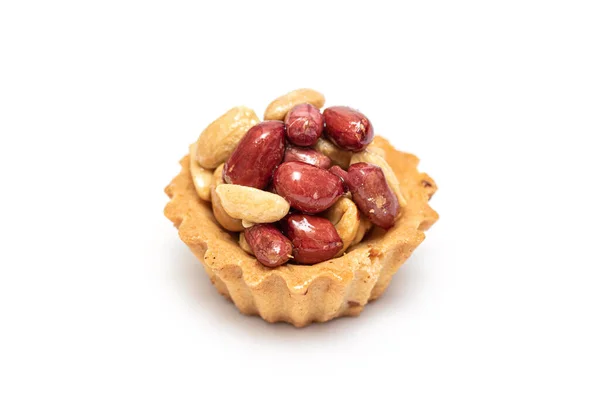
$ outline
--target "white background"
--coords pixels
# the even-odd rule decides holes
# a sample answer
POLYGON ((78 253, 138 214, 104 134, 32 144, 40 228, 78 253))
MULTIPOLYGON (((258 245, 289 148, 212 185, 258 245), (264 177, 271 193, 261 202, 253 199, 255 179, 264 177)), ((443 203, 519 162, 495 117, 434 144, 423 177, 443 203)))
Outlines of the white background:
POLYGON ((600 15, 598 1, 463 1, 371 2, 262 2, 4 1, 0 7, 0 399, 98 399, 327 398, 598 399, 600 395, 600 296, 598 158, 597 138, 600 134, 600 15), (178 161, 208 123, 234 105, 249 105, 260 115, 271 99, 300 86, 323 91, 328 103, 357 107, 370 117, 378 133, 422 159, 421 166, 440 186, 431 204, 442 216, 410 260, 401 268, 383 299, 367 307, 359 318, 338 320, 300 330, 284 324, 270 325, 255 317, 244 317, 217 293, 162 211, 167 199, 162 190, 179 171, 178 161))

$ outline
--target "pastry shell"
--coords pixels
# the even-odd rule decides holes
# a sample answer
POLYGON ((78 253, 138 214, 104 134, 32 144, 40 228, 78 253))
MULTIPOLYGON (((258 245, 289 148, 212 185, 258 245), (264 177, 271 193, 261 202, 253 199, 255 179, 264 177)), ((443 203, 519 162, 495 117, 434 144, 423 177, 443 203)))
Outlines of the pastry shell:
POLYGON ((418 158, 411 154, 397 151, 384 138, 376 137, 373 144, 384 150, 386 159, 399 179, 404 194, 408 203, 394 227, 387 231, 375 227, 360 243, 349 248, 343 256, 310 266, 289 264, 274 268, 265 268, 252 256, 243 251, 238 244, 239 234, 226 232, 215 220, 210 203, 202 201, 196 193, 190 174, 188 155, 181 160, 182 170, 164 190, 171 199, 164 209, 165 216, 178 228, 180 237, 200 261, 214 286, 222 295, 231 300, 243 314, 260 316, 268 322, 285 321, 299 328, 314 322, 324 322, 341 316, 358 316, 368 302, 381 296, 389 284, 393 275, 425 238, 424 231, 437 221, 439 215, 429 206, 428 201, 437 188, 434 181, 427 175, 417 170, 418 158))

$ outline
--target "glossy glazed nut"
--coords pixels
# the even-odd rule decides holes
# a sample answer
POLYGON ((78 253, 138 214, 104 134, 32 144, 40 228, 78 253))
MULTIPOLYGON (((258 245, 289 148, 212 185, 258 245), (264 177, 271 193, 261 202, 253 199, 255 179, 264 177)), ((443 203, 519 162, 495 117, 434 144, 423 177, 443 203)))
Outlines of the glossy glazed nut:
POLYGON ((289 203, 279 195, 246 186, 226 184, 221 184, 216 187, 215 191, 221 202, 223 208, 230 217, 253 223, 269 223, 278 221, 287 215, 290 207, 289 203))
POLYGON ((241 140, 238 145, 225 164, 223 178, 226 183, 253 187, 259 189, 263 189, 268 185, 275 167, 281 163, 285 149, 285 127, 283 123, 279 121, 265 121, 251 128, 241 140))
POLYGON ((361 162, 351 165, 348 170, 348 178, 347 183, 354 201, 358 207, 369 219, 372 223, 385 229, 389 229, 393 224, 399 212, 398 200, 392 190, 387 183, 385 176, 381 168, 375 165, 361 162))
POLYGON ((329 172, 337 176, 341 179, 343 183, 345 188, 347 189, 347 187, 345 183, 347 181, 348 177, 348 173, 340 167, 336 165, 329 168, 329 172))
POLYGON ((245 238, 245 231, 241 231, 239 235, 239 244, 240 248, 250 255, 254 255, 254 254, 251 248, 247 242, 245 238))
POLYGON ((343 243, 343 246, 335 256, 336 257, 341 256, 348 248, 356 237, 360 224, 360 218, 358 209, 352 200, 343 197, 338 199, 334 205, 325 212, 323 216, 327 218, 334 226, 343 243))
POLYGON ((243 232, 244 228, 241 219, 233 218, 226 213, 222 206, 220 198, 216 194, 216 187, 223 184, 222 176, 223 164, 221 164, 214 172, 211 187, 212 210, 216 220, 226 230, 234 232, 243 232))
POLYGON ((372 125, 368 118, 357 110, 348 107, 340 106, 335 106, 324 109, 323 116, 326 124, 325 131, 330 140, 340 148, 351 151, 362 151, 371 143, 374 137, 374 133, 372 125))
POLYGON ((351 165, 361 162, 373 164, 380 167, 385 176, 387 182, 397 197, 400 208, 403 208, 408 204, 402 192, 400 184, 398 179, 391 167, 383 157, 378 154, 378 150, 369 146, 368 149, 358 153, 355 153, 351 159, 351 165))
POLYGON ((270 267, 276 267, 286 263, 292 258, 292 244, 289 239, 285 236, 272 224, 259 224, 245 230, 244 235, 247 243, 252 250, 258 261, 265 266, 270 267))
POLYGON ((351 158, 353 153, 349 151, 341 149, 329 141, 323 138, 320 138, 315 145, 314 148, 319 152, 331 159, 332 163, 339 166, 344 169, 346 169, 349 167, 351 158))
POLYGON ((195 156, 199 164, 203 167, 209 169, 215 168, 220 164, 225 162, 234 150, 241 139, 251 127, 261 122, 254 111, 246 107, 241 106, 232 108, 209 125, 201 134, 198 140, 198 147, 195 156))
POLYGON ((343 187, 344 191, 344 196, 351 198, 351 193, 350 195, 349 189, 346 183, 348 176, 347 172, 340 167, 336 165, 333 166, 329 168, 329 172, 339 177, 342 182, 343 187))
POLYGON ((323 107, 325 100, 324 96, 320 93, 311 89, 297 89, 279 97, 269 104, 264 114, 264 120, 278 120, 283 121, 286 115, 294 106, 305 103, 310 104, 319 109, 323 107))
POLYGON ((335 228, 328 219, 316 216, 297 214, 293 214, 284 219, 282 224, 285 235, 291 240, 293 247, 293 256, 296 262, 303 264, 313 264, 332 259, 344 245, 335 228))
POLYGON ((212 181, 213 171, 204 168, 200 166, 194 156, 196 154, 197 146, 197 142, 189 146, 190 156, 190 171, 193 182, 197 193, 200 198, 205 201, 210 201, 211 197, 211 193, 210 188, 212 181))
POLYGON ((292 108, 287 114, 284 121, 286 128, 286 136, 291 143, 298 146, 313 146, 321 136, 323 130, 324 122, 323 117, 318 108, 315 107, 310 104, 300 104, 292 108))
POLYGON ((310 148, 306 148, 288 145, 286 149, 284 157, 283 162, 295 161, 302 162, 316 166, 320 168, 326 169, 331 166, 331 161, 328 157, 321 153, 315 150, 310 148))
POLYGON ((273 182, 276 192, 290 203, 291 207, 303 212, 310 213, 318 213, 323 211, 330 207, 344 192, 342 183, 340 179, 328 171, 305 163, 293 161, 281 164, 274 173, 273 182))
POLYGON ((350 245, 351 246, 352 246, 361 242, 367 233, 369 232, 373 225, 369 220, 368 218, 363 215, 365 214, 359 213, 359 226, 355 237, 350 245))

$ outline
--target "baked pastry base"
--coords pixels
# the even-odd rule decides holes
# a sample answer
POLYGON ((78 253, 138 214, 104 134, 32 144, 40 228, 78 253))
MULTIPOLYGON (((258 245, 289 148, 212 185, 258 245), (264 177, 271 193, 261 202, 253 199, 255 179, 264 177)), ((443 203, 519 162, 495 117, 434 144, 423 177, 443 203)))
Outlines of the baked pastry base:
POLYGON ((389 284, 393 275, 425 238, 424 232, 437 221, 438 215, 427 203, 437 188, 435 182, 427 175, 416 170, 419 160, 415 155, 395 150, 386 139, 375 137, 374 144, 385 150, 385 158, 397 175, 408 204, 393 228, 386 232, 379 228, 372 229, 362 242, 349 248, 344 256, 310 266, 288 264, 273 269, 264 267, 252 256, 243 251, 238 244, 238 234, 225 231, 215 220, 210 203, 200 200, 194 188, 189 169, 189 155, 181 159, 182 170, 164 190, 171 199, 165 208, 165 214, 179 230, 179 235, 199 260, 219 293, 231 300, 243 314, 260 316, 268 322, 285 321, 299 328, 314 322, 324 322, 338 317, 359 315, 367 303, 380 297, 389 284))

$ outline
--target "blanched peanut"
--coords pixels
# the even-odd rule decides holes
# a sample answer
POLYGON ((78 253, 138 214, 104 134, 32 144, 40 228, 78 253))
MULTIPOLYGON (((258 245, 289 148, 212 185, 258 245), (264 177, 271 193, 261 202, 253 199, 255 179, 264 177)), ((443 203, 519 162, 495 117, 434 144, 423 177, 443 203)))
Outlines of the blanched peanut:
POLYGON ((211 185, 213 172, 202 167, 198 163, 194 156, 196 153, 197 146, 197 142, 189 146, 190 156, 190 171, 193 182, 197 193, 200 198, 205 201, 210 201, 211 197, 210 187, 211 185))
POLYGON ((246 107, 241 106, 232 108, 209 125, 201 134, 198 140, 198 146, 195 157, 202 167, 210 169, 215 168, 220 164, 225 162, 229 157, 236 147, 238 143, 250 128, 260 122, 254 111, 246 107))
POLYGON ((239 244, 242 249, 243 250, 247 253, 251 255, 255 255, 254 254, 250 246, 247 242, 245 236, 245 232, 240 232, 239 239, 239 244))
POLYGON ((215 190, 217 196, 220 200, 224 210, 230 217, 243 220, 254 223, 269 223, 278 221, 287 215, 290 207, 289 203, 282 197, 276 194, 250 187, 238 185, 226 184, 222 184, 217 186, 215 190))
POLYGON ((340 198, 337 202, 324 213, 324 215, 335 227, 343 243, 343 246, 335 256, 336 257, 342 255, 355 239, 360 225, 360 218, 358 210, 353 201, 347 198, 340 198))
POLYGON ((350 164, 355 164, 361 162, 369 163, 380 167, 385 176, 387 183, 393 191, 397 198, 401 208, 404 208, 408 204, 402 193, 401 187, 397 177, 391 167, 383 157, 376 152, 382 152, 382 149, 369 146, 367 150, 354 154, 351 159, 350 164))
POLYGON ((315 149, 331 159, 332 163, 339 166, 344 169, 346 169, 349 167, 351 158, 353 153, 349 151, 341 149, 329 141, 323 138, 319 138, 319 139, 314 147, 315 149))
POLYGON ((359 213, 359 226, 355 237, 351 244, 351 246, 352 246, 361 242, 366 234, 369 232, 373 225, 362 213, 359 213))
POLYGON ((216 187, 223 184, 222 176, 223 164, 221 164, 214 172, 211 187, 211 194, 213 214, 220 225, 226 230, 234 232, 242 232, 244 228, 240 219, 233 218, 226 213, 222 206, 220 198, 216 194, 216 187))
POLYGON ((305 103, 310 104, 319 109, 325 104, 325 97, 320 93, 311 89, 297 89, 279 97, 269 104, 264 114, 264 120, 279 120, 283 121, 286 115, 294 106, 305 103))

